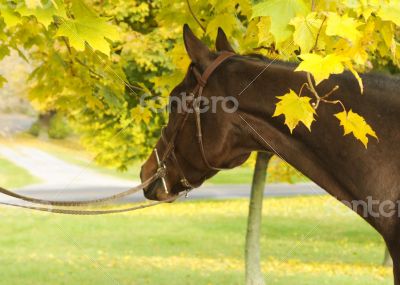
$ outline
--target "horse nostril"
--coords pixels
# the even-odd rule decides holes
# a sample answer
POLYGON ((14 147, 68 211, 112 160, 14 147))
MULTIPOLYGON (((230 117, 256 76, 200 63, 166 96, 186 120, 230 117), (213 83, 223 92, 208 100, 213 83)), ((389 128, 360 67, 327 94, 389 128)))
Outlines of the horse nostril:
POLYGON ((144 188, 143 191, 145 197, 150 200, 158 200, 157 197, 157 189, 160 188, 160 184, 159 181, 154 181, 156 182, 151 183, 148 187, 144 188))

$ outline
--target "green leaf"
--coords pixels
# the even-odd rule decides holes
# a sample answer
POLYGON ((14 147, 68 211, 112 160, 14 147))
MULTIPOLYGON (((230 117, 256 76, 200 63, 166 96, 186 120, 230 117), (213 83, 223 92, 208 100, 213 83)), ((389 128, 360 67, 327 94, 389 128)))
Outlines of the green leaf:
POLYGON ((261 17, 266 16, 271 17, 271 32, 274 36, 277 43, 283 42, 289 38, 293 32, 293 28, 289 24, 292 18, 301 15, 305 16, 310 12, 310 8, 301 0, 269 0, 256 4, 253 8, 253 13, 252 18, 257 17, 261 17))
POLYGON ((345 111, 335 114, 335 117, 340 120, 340 124, 344 129, 344 135, 352 133, 354 137, 361 141, 366 149, 368 144, 369 138, 368 140, 368 135, 373 137, 378 138, 375 132, 367 123, 363 117, 358 114, 353 112, 351 109, 348 113, 345 111))
POLYGON ((310 103, 311 97, 302 97, 298 95, 291 89, 290 92, 282 96, 276 97, 281 100, 276 104, 276 108, 273 117, 276 117, 281 115, 285 115, 285 124, 289 127, 291 134, 294 128, 301 122, 311 131, 311 125, 314 120, 314 114, 316 113, 314 109, 310 103))
POLYGON ((10 55, 10 51, 8 47, 9 46, 3 45, 1 45, 0 48, 0 60, 1 60, 6 56, 10 55))
POLYGON ((103 97, 104 101, 107 105, 109 107, 112 109, 118 110, 122 107, 121 102, 117 96, 117 95, 112 92, 111 88, 110 88, 107 86, 103 86, 101 90, 101 94, 103 97))
POLYGON ((68 38, 72 47, 79 51, 83 51, 85 48, 85 43, 89 44, 93 49, 98 50, 107 55, 110 55, 110 44, 106 39, 106 38, 113 41, 119 40, 120 36, 116 27, 108 23, 106 18, 97 17, 93 11, 91 10, 79 0, 75 0, 73 3, 72 9, 75 19, 63 19, 56 36, 64 36, 68 38))
POLYGON ((0 88, 2 88, 7 81, 1 74, 0 77, 0 88))
POLYGON ((35 16, 38 22, 42 23, 47 28, 53 21, 53 16, 57 16, 65 18, 67 17, 66 13, 65 8, 62 2, 56 3, 56 1, 47 3, 46 5, 39 5, 29 6, 28 3, 18 8, 17 11, 23 16, 35 16))
POLYGON ((20 23, 20 18, 18 14, 13 10, 8 8, 4 8, 0 10, 2 18, 7 26, 8 27, 12 27, 20 23))

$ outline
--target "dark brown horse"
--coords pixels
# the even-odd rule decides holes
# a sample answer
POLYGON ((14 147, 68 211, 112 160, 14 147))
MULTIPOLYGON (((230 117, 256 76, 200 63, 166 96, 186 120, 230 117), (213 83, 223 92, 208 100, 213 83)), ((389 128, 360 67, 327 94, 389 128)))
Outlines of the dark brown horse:
MULTIPOLYGON (((206 83, 202 96, 208 98, 215 96, 227 97, 234 96, 239 103, 237 112, 226 112, 219 105, 215 112, 200 113, 203 154, 199 143, 195 112, 188 114, 185 123, 181 119, 187 115, 177 111, 176 106, 172 106, 168 124, 164 132, 164 139, 160 139, 156 146, 162 161, 158 163, 154 152, 142 167, 141 178, 145 180, 156 172, 164 162, 166 167, 165 186, 161 180, 146 188, 144 193, 147 198, 155 200, 163 200, 170 199, 188 187, 197 187, 219 171, 213 167, 233 168, 242 164, 248 157, 252 151, 265 151, 277 154, 335 197, 348 205, 352 205, 355 201, 369 204, 371 209, 367 212, 358 207, 354 209, 384 237, 394 261, 395 284, 400 285, 400 221, 398 208, 400 195, 400 80, 393 77, 389 80, 378 74, 366 74, 362 76, 365 87, 365 96, 359 95, 358 84, 349 73, 332 77, 318 86, 318 91, 323 95, 337 85, 341 86, 334 96, 343 102, 346 107, 362 115, 377 133, 379 140, 371 140, 367 149, 352 136, 343 136, 343 131, 334 115, 342 110, 338 106, 325 104, 319 107, 317 121, 313 124, 311 133, 303 126, 298 126, 292 135, 283 122, 282 116, 277 118, 272 117, 277 101, 276 97, 287 93, 289 89, 299 90, 306 79, 305 73, 294 72, 294 65, 248 56, 234 55, 222 62, 210 76, 206 83), (378 214, 390 210, 391 215, 378 214)), ((221 29, 217 38, 217 52, 211 52, 185 25, 184 30, 184 40, 187 51, 192 63, 182 83, 175 87, 171 94, 171 100, 180 98, 184 92, 188 92, 198 86, 199 74, 205 71, 223 51, 233 51, 221 29)))

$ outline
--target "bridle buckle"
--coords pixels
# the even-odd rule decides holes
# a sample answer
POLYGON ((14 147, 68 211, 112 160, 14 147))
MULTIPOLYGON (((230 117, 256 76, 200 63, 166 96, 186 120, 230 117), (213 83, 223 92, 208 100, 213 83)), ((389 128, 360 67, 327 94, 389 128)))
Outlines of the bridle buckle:
POLYGON ((182 178, 180 181, 183 186, 190 189, 191 188, 192 188, 191 184, 189 182, 186 178, 182 178))
POLYGON ((165 164, 161 161, 159 156, 158 153, 157 149, 155 147, 154 151, 156 158, 158 166, 157 173, 159 173, 160 177, 159 178, 161 179, 164 189, 165 193, 169 193, 165 178, 166 174, 166 168, 165 164))

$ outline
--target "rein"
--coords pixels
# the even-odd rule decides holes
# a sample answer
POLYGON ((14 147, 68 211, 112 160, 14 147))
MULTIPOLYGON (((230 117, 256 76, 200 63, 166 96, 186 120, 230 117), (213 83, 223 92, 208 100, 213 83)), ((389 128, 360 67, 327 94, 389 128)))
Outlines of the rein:
MULTIPOLYGON (((154 151, 158 166, 157 171, 148 179, 144 182, 130 189, 107 197, 90 200, 80 201, 60 201, 40 199, 22 195, 0 187, 0 193, 17 199, 35 204, 48 206, 46 207, 22 205, 0 201, 0 205, 16 207, 38 211, 72 215, 98 215, 127 212, 150 207, 163 203, 171 202, 184 196, 188 197, 188 193, 195 188, 186 177, 179 163, 175 153, 175 142, 178 135, 185 125, 191 112, 185 112, 181 121, 177 123, 169 140, 165 136, 163 128, 161 135, 162 142, 166 145, 166 149, 161 159, 156 148, 154 151), (132 207, 108 210, 89 210, 67 209, 53 208, 53 206, 60 207, 75 207, 101 204, 107 202, 120 199, 138 192, 147 187, 159 179, 161 179, 165 192, 168 193, 166 178, 167 169, 165 161, 171 158, 176 166, 181 177, 180 181, 186 190, 166 200, 153 202, 132 207)), ((227 59, 236 54, 229 52, 222 52, 206 69, 202 75, 193 65, 192 69, 198 83, 191 93, 194 95, 194 100, 190 102, 190 108, 194 111, 196 123, 196 135, 201 154, 203 161, 208 168, 214 170, 222 170, 222 168, 218 168, 211 165, 206 156, 202 137, 200 110, 199 106, 203 91, 211 74, 227 59)))

